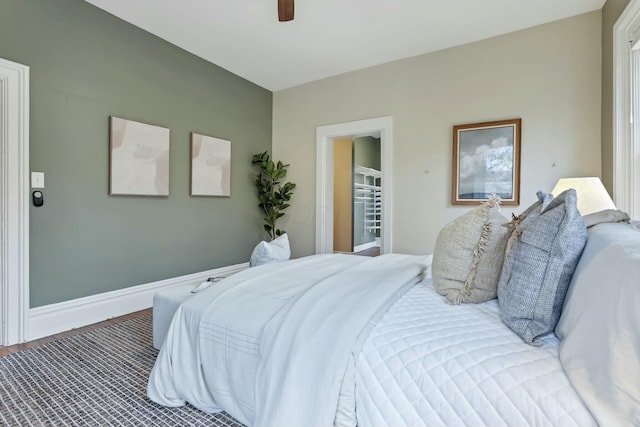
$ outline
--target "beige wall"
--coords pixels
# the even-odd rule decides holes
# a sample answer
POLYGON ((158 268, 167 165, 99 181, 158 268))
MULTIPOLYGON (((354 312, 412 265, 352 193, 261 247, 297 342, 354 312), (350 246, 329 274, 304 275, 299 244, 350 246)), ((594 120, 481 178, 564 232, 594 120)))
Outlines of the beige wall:
MULTIPOLYGON (((538 188, 550 191, 558 177, 576 175, 601 175, 600 136, 601 102, 601 10, 471 44, 378 66, 291 88, 274 94, 273 125, 273 155, 290 164, 290 179, 298 185, 286 227, 290 237, 294 257, 314 253, 315 213, 315 131, 318 126, 391 115, 394 121, 393 178, 393 251, 407 253, 431 253, 439 229, 446 223, 470 209, 450 206, 452 125, 517 117, 523 120, 522 139, 521 206, 513 210, 520 212, 533 201, 538 188)), ((506 216, 512 210, 504 208, 506 216)))
POLYGON ((613 187, 613 74, 613 27, 622 12, 629 2, 629 0, 607 0, 602 9, 602 119, 601 134, 602 144, 601 148, 602 164, 602 179, 604 184, 612 195, 613 187))

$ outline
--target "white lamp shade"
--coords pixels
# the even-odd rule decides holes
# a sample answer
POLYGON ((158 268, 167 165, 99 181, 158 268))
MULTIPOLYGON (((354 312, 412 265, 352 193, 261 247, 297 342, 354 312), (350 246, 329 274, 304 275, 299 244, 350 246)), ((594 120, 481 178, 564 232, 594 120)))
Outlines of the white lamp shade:
POLYGON ((608 209, 616 209, 615 205, 604 186, 598 177, 576 177, 574 178, 560 178, 552 191, 554 197, 566 190, 572 188, 576 190, 577 196, 577 207, 582 216, 608 209))

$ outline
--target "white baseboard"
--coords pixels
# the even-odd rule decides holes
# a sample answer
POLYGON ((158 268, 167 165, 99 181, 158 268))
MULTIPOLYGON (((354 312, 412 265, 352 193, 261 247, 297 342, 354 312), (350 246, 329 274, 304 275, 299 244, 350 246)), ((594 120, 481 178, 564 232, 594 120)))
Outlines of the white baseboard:
POLYGON ((88 325, 112 318, 148 308, 152 306, 153 295, 160 290, 179 285, 201 282, 212 276, 227 276, 250 267, 248 262, 177 277, 76 299, 29 309, 29 315, 26 342, 88 325))
POLYGON ((380 246, 379 242, 375 241, 365 243, 354 247, 354 252, 358 252, 371 248, 378 246, 380 246))

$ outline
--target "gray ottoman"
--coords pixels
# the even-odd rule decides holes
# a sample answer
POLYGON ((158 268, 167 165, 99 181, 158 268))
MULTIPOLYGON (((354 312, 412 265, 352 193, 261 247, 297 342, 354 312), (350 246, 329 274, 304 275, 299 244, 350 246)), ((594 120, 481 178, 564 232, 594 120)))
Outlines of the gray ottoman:
POLYGON ((154 295, 153 300, 152 318, 153 320, 153 345, 156 349, 160 349, 164 341, 174 314, 181 303, 191 296, 196 294, 191 292, 199 283, 175 286, 158 292, 154 295))

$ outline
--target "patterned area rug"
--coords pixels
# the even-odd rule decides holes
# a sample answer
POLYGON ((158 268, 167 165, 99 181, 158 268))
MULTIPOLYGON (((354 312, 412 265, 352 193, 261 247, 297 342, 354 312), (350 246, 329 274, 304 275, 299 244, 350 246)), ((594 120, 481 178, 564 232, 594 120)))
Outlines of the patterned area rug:
POLYGON ((166 408, 156 404, 146 397, 146 383, 157 354, 152 345, 151 313, 146 313, 138 317, 42 345, 38 347, 0 357, 0 426, 194 426, 243 427, 226 413, 208 414, 188 405, 180 408, 166 408))

